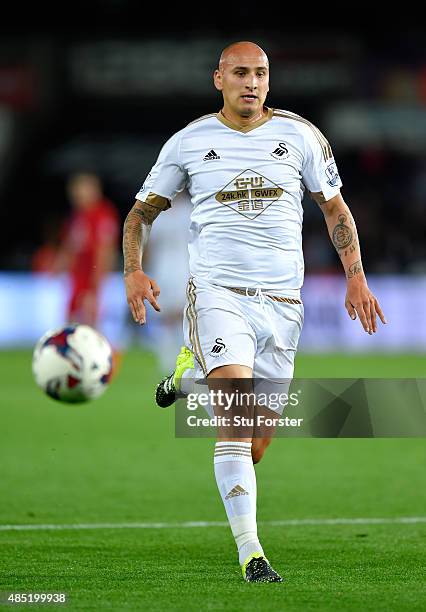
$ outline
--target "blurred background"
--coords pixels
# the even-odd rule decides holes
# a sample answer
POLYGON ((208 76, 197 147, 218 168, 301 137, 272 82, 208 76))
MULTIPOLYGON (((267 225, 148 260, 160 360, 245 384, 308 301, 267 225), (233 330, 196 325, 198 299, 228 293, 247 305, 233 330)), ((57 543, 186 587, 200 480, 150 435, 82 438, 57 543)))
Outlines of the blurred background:
POLYGON ((128 0, 91 2, 80 15, 75 11, 55 26, 3 24, 0 45, 0 214, 2 233, 0 248, 0 348, 30 347, 46 329, 78 317, 79 304, 72 304, 77 285, 87 281, 73 278, 72 267, 78 257, 102 258, 102 253, 82 253, 89 243, 98 242, 109 256, 98 262, 98 279, 86 282, 100 287, 100 308, 89 315, 117 347, 146 346, 171 345, 159 354, 171 354, 180 342, 180 323, 187 271, 185 240, 190 205, 185 197, 155 222, 146 268, 156 277, 164 293, 163 316, 148 312, 148 325, 141 330, 129 320, 121 275, 121 227, 137 192, 165 140, 196 117, 219 110, 222 102, 211 81, 221 49, 234 40, 251 39, 264 47, 271 63, 271 88, 267 104, 303 115, 323 130, 333 148, 343 182, 343 194, 358 224, 364 265, 372 290, 377 294, 390 324, 371 339, 349 320, 343 305, 345 284, 340 262, 329 240, 322 214, 311 200, 305 198, 304 246, 306 273, 304 297, 306 321, 300 344, 303 352, 334 351, 423 351, 426 340, 425 306, 426 284, 426 61, 425 30, 414 28, 397 31, 311 25, 297 31, 282 27, 282 23, 244 27, 250 8, 226 18, 211 16, 210 21, 194 13, 189 23, 178 6, 169 10, 167 24, 157 19, 147 24, 138 3, 128 0), (96 184, 93 196, 73 194, 72 179, 81 174, 96 184), (92 197, 97 212, 90 213, 84 202, 92 197), (103 223, 104 244, 96 238, 103 223))
MULTIPOLYGON (((212 475, 213 440, 175 438, 174 410, 157 410, 153 400, 154 385, 173 363, 180 333, 187 268, 185 237, 190 208, 185 194, 154 223, 146 267, 162 287, 162 316, 148 307, 148 324, 142 328, 130 321, 124 293, 120 247, 122 223, 164 140, 194 119, 220 109, 222 102, 211 81, 222 48, 237 40, 255 40, 269 55, 272 70, 268 105, 301 114, 319 127, 331 142, 343 182, 343 195, 355 215, 370 288, 377 294, 389 322, 370 338, 344 309, 345 278, 316 203, 304 201, 305 323, 296 360, 297 378, 424 377, 426 269, 426 29, 407 4, 396 9, 398 24, 387 25, 392 8, 320 5, 317 16, 310 5, 209 4, 190 9, 186 3, 150 6, 135 0, 76 0, 71 3, 3 3, 0 24, 0 373, 1 436, 0 487, 0 591, 69 592, 73 609, 186 610, 283 610, 279 591, 247 590, 241 581, 232 540, 221 528, 172 528, 184 521, 225 521, 225 515, 212 475), (124 354, 122 365, 104 397, 81 406, 60 404, 37 389, 31 375, 31 351, 37 339, 47 330, 71 319, 93 321, 124 354), (113 529, 142 521, 145 528, 165 521, 166 529, 113 529), (89 529, 99 524, 112 529, 89 529), (88 529, 66 529, 81 524, 88 529)), ((259 518, 264 546, 288 578, 284 599, 289 609, 390 610, 424 609, 422 562, 424 558, 425 454, 424 439, 299 439, 277 439, 256 469, 259 485, 259 518)), ((411 403, 403 413, 409 423, 411 403)))

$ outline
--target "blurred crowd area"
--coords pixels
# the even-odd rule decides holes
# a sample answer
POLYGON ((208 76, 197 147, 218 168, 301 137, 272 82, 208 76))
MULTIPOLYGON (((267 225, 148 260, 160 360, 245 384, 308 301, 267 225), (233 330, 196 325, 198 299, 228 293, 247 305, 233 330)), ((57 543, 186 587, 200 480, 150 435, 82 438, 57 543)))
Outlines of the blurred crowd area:
MULTIPOLYGON (((72 207, 67 187, 70 177, 83 172, 98 176, 103 196, 115 206, 121 226, 135 196, 166 138, 195 118, 220 109, 222 102, 211 81, 222 48, 234 40, 251 39, 261 45, 269 55, 271 72, 269 106, 291 110, 314 122, 330 140, 343 182, 343 195, 356 218, 365 268, 371 274, 422 274, 426 272, 426 53, 425 31, 413 30, 393 35, 340 30, 335 34, 315 29, 282 35, 279 31, 204 29, 201 23, 185 36, 143 30, 143 36, 114 30, 69 32, 63 36, 35 32, 3 34, 0 41, 0 218, 3 231, 0 246, 0 269, 16 271, 42 270, 61 246, 72 207)), ((321 212, 312 200, 305 198, 304 248, 307 273, 341 273, 340 263, 330 243, 321 212)), ((121 269, 119 246, 112 268, 121 269)), ((173 209, 163 215, 173 215, 173 209)))

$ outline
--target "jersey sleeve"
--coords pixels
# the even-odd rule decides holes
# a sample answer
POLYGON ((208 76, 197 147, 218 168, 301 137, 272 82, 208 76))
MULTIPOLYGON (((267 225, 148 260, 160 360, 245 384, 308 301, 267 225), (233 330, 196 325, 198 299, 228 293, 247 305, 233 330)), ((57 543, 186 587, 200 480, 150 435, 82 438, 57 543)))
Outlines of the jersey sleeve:
POLYGON ((309 191, 311 196, 318 204, 322 204, 339 193, 342 184, 333 155, 330 145, 319 129, 314 126, 307 129, 305 144, 305 157, 302 169, 302 180, 309 191))
POLYGON ((177 194, 184 189, 186 182, 186 174, 179 161, 179 146, 180 142, 179 133, 177 133, 168 140, 164 145, 160 153, 156 162, 152 168, 141 188, 136 195, 136 199, 152 204, 163 210, 170 208, 171 202, 177 194))

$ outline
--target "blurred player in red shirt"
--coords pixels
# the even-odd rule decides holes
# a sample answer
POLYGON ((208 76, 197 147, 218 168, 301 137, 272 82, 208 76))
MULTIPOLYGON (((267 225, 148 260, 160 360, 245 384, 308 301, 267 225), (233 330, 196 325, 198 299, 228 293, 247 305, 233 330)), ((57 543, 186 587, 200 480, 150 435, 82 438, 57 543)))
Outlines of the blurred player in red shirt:
POLYGON ((104 197, 100 180, 95 174, 81 173, 70 176, 67 185, 67 192, 74 211, 65 228, 63 244, 59 252, 56 269, 69 271, 71 281, 71 294, 68 306, 68 320, 87 324, 96 327, 98 315, 98 302, 100 286, 106 275, 113 270, 116 259, 120 224, 118 212, 112 203, 104 197))

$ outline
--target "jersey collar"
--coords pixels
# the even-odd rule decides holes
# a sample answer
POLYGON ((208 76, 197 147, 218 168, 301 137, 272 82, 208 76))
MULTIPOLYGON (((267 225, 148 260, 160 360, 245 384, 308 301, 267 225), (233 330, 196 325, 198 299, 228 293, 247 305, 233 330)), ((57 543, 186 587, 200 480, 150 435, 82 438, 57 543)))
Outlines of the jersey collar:
POLYGON ((246 126, 242 127, 230 121, 223 115, 222 111, 219 111, 216 115, 217 119, 222 123, 229 128, 239 132, 246 133, 251 131, 262 125, 271 119, 273 115, 273 109, 265 106, 264 108, 268 111, 266 114, 256 122, 246 126))

